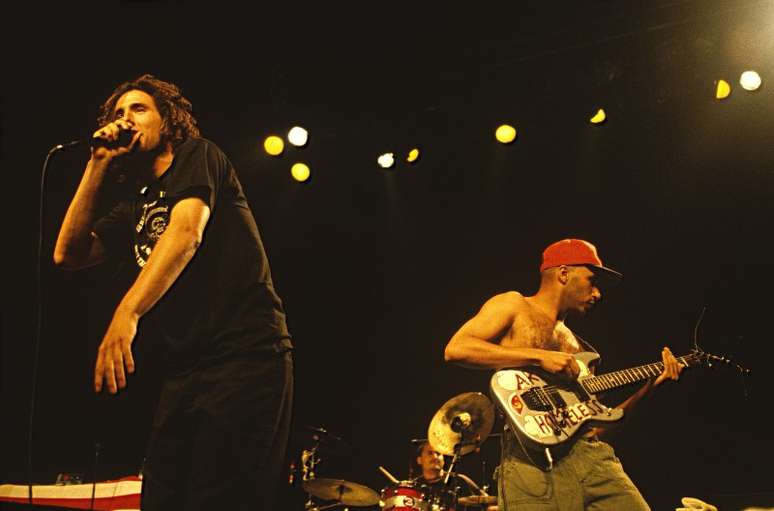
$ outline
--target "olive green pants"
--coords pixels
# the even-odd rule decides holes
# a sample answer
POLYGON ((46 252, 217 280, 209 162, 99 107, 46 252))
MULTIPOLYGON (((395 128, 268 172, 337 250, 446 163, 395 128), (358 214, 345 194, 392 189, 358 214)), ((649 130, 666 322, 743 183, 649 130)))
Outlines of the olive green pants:
POLYGON ((498 506, 501 511, 591 510, 596 511, 610 510, 623 511, 650 511, 649 506, 624 470, 612 447, 607 443, 594 439, 579 438, 567 455, 555 462, 551 471, 545 471, 524 460, 523 450, 511 431, 507 430, 503 433, 502 458, 498 473, 498 506))

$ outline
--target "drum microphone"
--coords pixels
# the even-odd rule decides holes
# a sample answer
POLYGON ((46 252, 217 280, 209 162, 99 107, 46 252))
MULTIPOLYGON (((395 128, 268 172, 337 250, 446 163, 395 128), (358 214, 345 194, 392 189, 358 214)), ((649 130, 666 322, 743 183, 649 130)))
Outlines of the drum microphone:
POLYGON ((472 422, 472 418, 470 414, 466 412, 463 412, 452 419, 451 425, 451 429, 455 432, 460 433, 470 427, 472 422))

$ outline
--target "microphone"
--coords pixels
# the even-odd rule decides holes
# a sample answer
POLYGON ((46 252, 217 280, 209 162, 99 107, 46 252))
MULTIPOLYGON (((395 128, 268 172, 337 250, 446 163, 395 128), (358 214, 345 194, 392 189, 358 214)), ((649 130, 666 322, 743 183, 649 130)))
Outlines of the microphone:
POLYGON ((132 130, 122 129, 119 132, 118 139, 115 141, 110 141, 97 137, 89 137, 69 142, 55 146, 51 152, 55 151, 84 146, 92 148, 103 147, 114 148, 128 146, 131 142, 136 131, 132 130))
POLYGON ((133 137, 136 132, 134 130, 120 129, 117 141, 108 141, 98 137, 92 137, 90 140, 90 147, 94 148, 101 147, 108 147, 113 148, 127 146, 131 143, 133 137))
POLYGON ((455 432, 460 433, 470 427, 472 422, 472 418, 470 414, 466 412, 464 412, 454 417, 451 423, 451 429, 455 432))

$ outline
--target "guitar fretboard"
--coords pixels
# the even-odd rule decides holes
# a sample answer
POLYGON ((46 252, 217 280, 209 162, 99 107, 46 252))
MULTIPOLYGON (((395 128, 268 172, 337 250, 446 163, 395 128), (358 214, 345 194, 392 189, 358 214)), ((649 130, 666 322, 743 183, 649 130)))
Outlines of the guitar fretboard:
MULTIPOLYGON (((660 375, 664 369, 663 361, 649 364, 604 374, 584 379, 581 383, 582 387, 588 392, 593 394, 609 390, 631 384, 660 375)), ((679 362, 687 367, 699 360, 699 356, 692 354, 676 358, 679 362)))

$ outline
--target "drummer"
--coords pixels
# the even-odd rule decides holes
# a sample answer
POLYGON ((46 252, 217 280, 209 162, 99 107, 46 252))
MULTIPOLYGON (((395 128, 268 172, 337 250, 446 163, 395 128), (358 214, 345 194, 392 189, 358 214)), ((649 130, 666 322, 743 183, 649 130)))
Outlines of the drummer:
POLYGON ((443 469, 445 460, 443 455, 435 450, 428 442, 424 440, 417 448, 416 462, 421 472, 419 476, 413 480, 416 485, 422 488, 424 492, 429 493, 425 499, 433 504, 434 509, 453 509, 460 489, 460 482, 456 476, 450 476, 448 484, 444 484, 445 473, 443 469))

